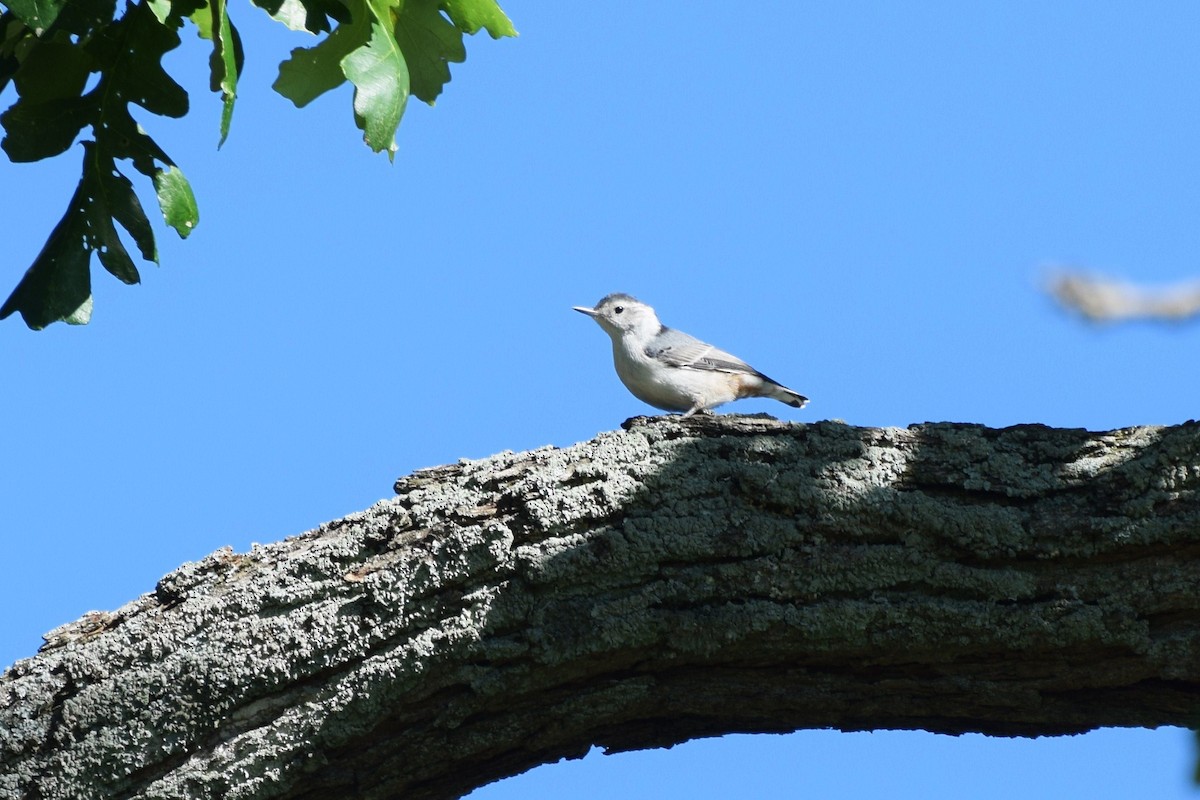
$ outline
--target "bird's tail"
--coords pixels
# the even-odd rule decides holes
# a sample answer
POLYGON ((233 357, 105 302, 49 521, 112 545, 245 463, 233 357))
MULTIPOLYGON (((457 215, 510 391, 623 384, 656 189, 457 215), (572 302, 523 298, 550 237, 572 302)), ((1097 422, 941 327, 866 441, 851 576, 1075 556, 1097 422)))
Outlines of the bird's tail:
POLYGON ((808 402, 808 398, 777 383, 771 382, 765 385, 769 392, 770 397, 795 408, 803 408, 808 402))

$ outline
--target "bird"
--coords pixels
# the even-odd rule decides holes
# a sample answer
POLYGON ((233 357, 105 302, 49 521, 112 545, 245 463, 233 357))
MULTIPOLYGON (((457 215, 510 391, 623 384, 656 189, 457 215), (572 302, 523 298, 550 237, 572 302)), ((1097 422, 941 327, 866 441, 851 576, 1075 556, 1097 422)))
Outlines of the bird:
POLYGON ((612 340, 614 364, 620 380, 635 397, 661 410, 683 412, 684 418, 700 413, 709 413, 712 408, 739 399, 751 397, 769 397, 796 408, 804 408, 808 398, 786 387, 755 369, 738 357, 663 324, 652 307, 627 294, 614 293, 606 296, 593 308, 576 306, 572 309, 593 318, 612 340))

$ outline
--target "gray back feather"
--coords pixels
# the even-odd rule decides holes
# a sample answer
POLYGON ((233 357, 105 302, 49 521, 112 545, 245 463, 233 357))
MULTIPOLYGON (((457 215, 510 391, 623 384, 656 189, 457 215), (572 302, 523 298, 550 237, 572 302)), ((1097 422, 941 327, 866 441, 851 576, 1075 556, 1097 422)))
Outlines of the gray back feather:
POLYGON ((662 330, 646 348, 647 355, 661 362, 675 367, 725 372, 749 374, 767 378, 738 357, 699 340, 688 334, 664 326, 662 330))

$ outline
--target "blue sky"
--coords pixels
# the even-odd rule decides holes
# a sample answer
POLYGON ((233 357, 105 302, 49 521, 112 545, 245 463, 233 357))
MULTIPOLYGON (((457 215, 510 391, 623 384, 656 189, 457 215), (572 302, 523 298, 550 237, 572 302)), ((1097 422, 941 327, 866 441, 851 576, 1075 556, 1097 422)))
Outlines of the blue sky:
MULTIPOLYGON (((561 3, 505 2, 522 37, 502 42, 476 36, 436 109, 410 103, 393 166, 361 145, 346 86, 300 111, 270 90, 278 60, 311 40, 278 26, 247 4, 230 9, 247 42, 247 62, 229 141, 216 152, 220 101, 207 90, 205 49, 190 36, 168 64, 193 97, 187 120, 141 119, 192 180, 202 223, 186 243, 159 228, 163 267, 143 266, 143 285, 129 289, 96 268, 93 323, 30 333, 15 317, 0 324, 0 370, 7 427, 0 478, 4 555, 0 562, 0 664, 34 654, 42 633, 91 609, 112 609, 150 589, 165 572, 227 544, 240 549, 303 531, 389 496, 394 478, 420 467, 549 444, 572 445, 648 410, 618 384, 603 332, 569 308, 620 290, 654 304, 664 320, 736 353, 813 400, 802 412, 765 400, 733 407, 799 421, 838 418, 857 425, 901 425, 932 420, 1106 428, 1179 422, 1197 416, 1196 326, 1090 328, 1057 311, 1039 289, 1048 269, 1064 263, 1155 285, 1194 278, 1200 270, 1200 7, 1194 4, 1038 3, 561 3)), ((894 733, 736 737, 548 767, 477 792, 476 798, 798 796, 1192 798, 1188 734, 1124 730, 1036 742, 894 733)), ((78 147, 50 164, 0 166, 7 235, 0 292, 14 285, 67 205, 81 161, 78 147)))

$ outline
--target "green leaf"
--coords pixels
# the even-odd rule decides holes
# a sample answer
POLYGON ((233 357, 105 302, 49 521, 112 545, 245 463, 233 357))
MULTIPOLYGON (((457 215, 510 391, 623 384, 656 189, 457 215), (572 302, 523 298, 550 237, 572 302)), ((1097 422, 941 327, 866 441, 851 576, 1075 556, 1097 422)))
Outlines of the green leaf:
POLYGON ((200 38, 212 41, 213 35, 213 18, 210 6, 207 1, 201 5, 190 14, 189 18, 197 28, 197 34, 200 38))
MULTIPOLYGON (((182 117, 188 112, 188 95, 162 67, 162 57, 180 43, 176 30, 188 16, 213 43, 210 67, 213 89, 223 94, 220 142, 227 140, 243 59, 241 39, 228 16, 227 0, 127 0, 118 19, 115 0, 0 0, 8 10, 0 10, 0 90, 13 81, 19 98, 0 118, 6 133, 1 145, 13 160, 35 160, 63 152, 90 124, 95 142, 84 141, 84 170, 70 204, 36 259, 0 310, 0 320, 18 311, 30 326, 38 329, 58 319, 83 324, 91 317, 90 258, 94 251, 105 269, 129 284, 141 277, 126 244, 131 238, 143 259, 158 261, 153 231, 129 179, 116 168, 117 160, 129 160, 137 171, 152 178, 165 221, 186 238, 199 221, 195 197, 183 173, 131 115, 130 103, 156 115, 182 117), (89 74, 99 72, 99 83, 84 95, 89 74)), ((314 48, 296 49, 281 67, 275 88, 300 107, 348 78, 354 85, 354 114, 368 146, 395 156, 395 136, 410 93, 431 104, 450 79, 449 64, 465 59, 462 35, 486 28, 494 38, 517 34, 494 0, 251 0, 291 28, 317 32, 334 30, 314 48)))
POLYGON ((180 41, 176 31, 160 23, 147 5, 139 4, 130 7, 119 21, 106 27, 83 46, 102 68, 107 81, 105 101, 106 106, 122 106, 132 101, 153 114, 174 117, 185 116, 189 107, 187 92, 166 73, 161 64, 162 55, 179 45, 180 41))
POLYGON ((265 9, 271 17, 280 22, 293 31, 307 31, 308 11, 300 0, 282 0, 282 2, 274 3, 269 7, 260 2, 256 3, 265 9))
POLYGON ((5 4, 9 7, 14 14, 36 31, 39 35, 54 23, 63 7, 67 4, 67 0, 6 0, 5 4))
POLYGON ((357 0, 289 0, 253 0, 254 4, 264 9, 271 16, 293 30, 300 31, 305 30, 314 33, 331 31, 330 18, 344 25, 351 21, 352 14, 349 8, 357 0))
POLYGON ((127 178, 118 171, 113 160, 93 143, 88 142, 84 144, 85 155, 83 173, 77 195, 81 201, 78 207, 86 220, 83 239, 78 246, 86 253, 97 252, 102 265, 112 274, 127 284, 134 284, 140 282, 140 277, 117 232, 114 221, 118 221, 131 234, 145 259, 157 262, 153 233, 127 178))
POLYGON ((368 43, 371 33, 371 27, 366 17, 365 6, 360 6, 361 11, 348 23, 340 23, 334 31, 314 47, 293 49, 289 58, 280 64, 278 77, 272 87, 298 107, 303 107, 322 94, 342 84, 346 79, 342 66, 343 59, 352 52, 368 43))
POLYGON ((405 0, 399 11, 395 26, 395 38, 400 47, 410 75, 411 94, 432 105, 451 77, 448 63, 465 61, 466 54, 462 39, 463 33, 439 11, 438 0, 405 0))
POLYGON ((226 141, 231 121, 235 101, 239 67, 235 55, 234 32, 228 16, 226 0, 209 0, 214 20, 213 31, 214 50, 210 58, 211 86, 213 91, 221 90, 223 107, 218 148, 226 141))
POLYGON ((35 37, 31 29, 10 11, 4 11, 0 16, 0 93, 4 90, 22 64, 17 54, 25 49, 25 45, 35 37))
POLYGON ((39 103, 29 102, 22 98, 0 116, 0 124, 4 127, 6 134, 0 145, 13 162, 30 162, 57 155, 67 150, 75 140, 84 126, 93 122, 97 112, 96 105, 89 96, 82 98, 62 98, 39 103))
POLYGON ((112 23, 116 10, 116 0, 70 0, 63 5, 55 24, 55 28, 57 32, 73 34, 80 40, 88 39, 99 29, 112 23))
MULTIPOLYGON (((346 0, 343 9, 349 11, 353 23, 342 22, 330 36, 312 48, 296 48, 281 66, 274 88, 300 108, 348 79, 355 85, 354 106, 356 124, 364 131, 364 140, 376 152, 386 149, 392 159, 396 150, 395 134, 410 94, 432 105, 451 77, 448 64, 466 59, 462 36, 486 28, 493 37, 517 35, 495 0, 365 0, 346 0)), ((301 11, 310 16, 325 8, 337 7, 335 0, 253 0, 261 6, 272 1, 278 19, 297 29, 301 11)), ((308 16, 305 27, 314 31, 308 16)))
POLYGON ((87 233, 87 222, 81 197, 84 189, 81 181, 66 213, 53 230, 42 250, 0 310, 0 320, 18 311, 27 325, 34 330, 39 330, 56 321, 64 321, 74 324, 85 324, 90 320, 91 304, 89 251, 80 245, 87 233))
POLYGON ((171 0, 147 0, 147 4, 157 20, 162 24, 166 25, 174 9, 171 0))
POLYGON ((160 24, 173 28, 181 27, 183 18, 190 18, 198 11, 207 6, 207 0, 146 0, 146 4, 160 24))
MULTIPOLYGON (((140 277, 117 225, 130 235, 143 259, 158 261, 152 228, 128 178, 116 168, 116 159, 130 159, 135 169, 152 178, 166 221, 185 237, 198 221, 195 199, 185 178, 166 154, 133 118, 129 106, 133 102, 156 114, 182 116, 188 109, 187 95, 161 67, 162 55, 179 44, 178 35, 168 25, 178 24, 181 10, 194 9, 196 0, 173 0, 164 25, 147 1, 128 6, 123 17, 99 28, 93 37, 80 37, 83 58, 75 58, 68 73, 45 75, 33 70, 39 62, 31 57, 21 67, 16 82, 22 97, 1 117, 7 133, 3 145, 12 157, 29 160, 66 148, 85 123, 92 126, 95 142, 84 141, 84 171, 68 208, 43 249, 0 310, 0 319, 19 311, 29 326, 37 329, 57 320, 79 323, 89 320, 92 303, 90 288, 90 256, 95 252, 102 266, 125 283, 137 283, 140 277), (100 71, 100 82, 85 96, 69 96, 81 90, 80 71, 85 58, 88 69, 100 71)), ((226 19, 224 45, 236 68, 240 65, 237 35, 226 19)), ((71 0, 83 6, 98 7, 95 0, 71 0)), ((50 39, 36 43, 37 47, 69 40, 50 39)))
POLYGON ((403 56, 391 30, 390 7, 372 2, 371 6, 377 20, 371 24, 371 35, 367 44, 353 51, 342 60, 342 67, 346 76, 355 86, 353 106, 358 127, 364 131, 364 140, 375 153, 387 149, 390 160, 397 149, 395 134, 404 111, 409 93, 409 73, 403 56))
POLYGON ((1 146, 14 162, 28 162, 60 154, 70 147, 84 126, 94 121, 99 106, 93 96, 80 97, 91 67, 91 59, 79 46, 72 44, 65 33, 63 38, 29 42, 13 80, 21 98, 0 116, 6 135, 1 146))
POLYGON ((101 115, 104 124, 95 131, 97 145, 114 159, 129 159, 136 169, 147 177, 153 178, 158 169, 157 163, 170 165, 174 163, 169 157, 132 117, 124 103, 103 108, 101 115))
MULTIPOLYGON (((158 263, 158 257, 152 229, 140 202, 133 190, 131 182, 117 170, 111 161, 98 170, 99 185, 104 197, 104 207, 106 212, 126 229, 137 245, 140 253, 145 260, 158 263)), ((136 282, 136 271, 130 262, 129 269, 133 271, 134 281, 126 280, 121 274, 113 273, 127 283, 136 282)))
POLYGON ((442 0, 441 5, 458 28, 464 32, 472 35, 485 27, 492 38, 513 37, 518 35, 510 20, 494 0, 442 0))
MULTIPOLYGON (((0 320, 19 311, 30 328, 39 329, 60 320, 83 325, 89 320, 92 306, 90 286, 90 255, 94 252, 108 271, 127 284, 139 283, 140 275, 119 234, 115 223, 119 223, 130 235, 147 261, 158 262, 152 229, 129 180, 120 173, 111 157, 94 143, 84 141, 84 159, 82 176, 68 208, 41 252, 0 311, 0 320)), ((160 171, 155 180, 159 200, 169 224, 185 237, 198 221, 198 214, 190 186, 179 170, 172 167, 160 171)))
POLYGON ((72 97, 78 97, 82 94, 92 63, 90 58, 81 47, 73 43, 65 36, 60 40, 42 40, 29 49, 14 77, 14 82, 21 97, 35 102, 72 97))
MULTIPOLYGON (((120 21, 111 25, 84 46, 103 69, 100 84, 89 94, 96 95, 101 102, 98 119, 93 127, 98 151, 110 159, 130 159, 139 172, 153 179, 159 164, 172 165, 172 161, 131 116, 128 105, 133 102, 154 113, 182 117, 188 110, 188 94, 162 69, 161 58, 180 43, 176 32, 160 23, 148 5, 139 4, 128 9, 120 21)), ((186 0, 175 0, 174 7, 178 10, 191 7, 186 0)))
POLYGON ((152 232, 128 180, 116 170, 114 162, 90 142, 85 142, 82 176, 67 210, 33 264, 0 310, 0 320, 19 310, 29 328, 39 329, 60 320, 83 325, 90 319, 92 305, 90 286, 90 255, 97 252, 102 265, 125 283, 136 283, 141 279, 114 225, 114 219, 129 231, 149 261, 154 257, 152 232))
POLYGON ((197 27, 198 36, 213 41, 213 49, 209 59, 211 91, 222 93, 223 107, 218 148, 222 146, 227 138, 237 93, 237 83, 243 64, 243 57, 240 38, 228 17, 226 0, 208 0, 205 4, 195 10, 189 17, 197 27))
MULTIPOLYGON (((90 182, 93 200, 88 209, 89 235, 89 247, 98 253, 100 262, 109 272, 126 284, 135 284, 141 281, 137 269, 120 239, 113 221, 115 217, 114 205, 122 205, 122 215, 129 210, 130 200, 141 211, 128 179, 112 168, 108 173, 95 175, 90 182)), ((143 213, 139 218, 125 216, 140 233, 149 237, 153 247, 153 235, 143 213)), ((156 256, 152 249, 151 255, 156 256)))
POLYGON ((189 182, 178 167, 172 166, 156 173, 154 180, 158 200, 167 224, 174 228, 181 238, 186 238, 199 222, 198 207, 189 182))

